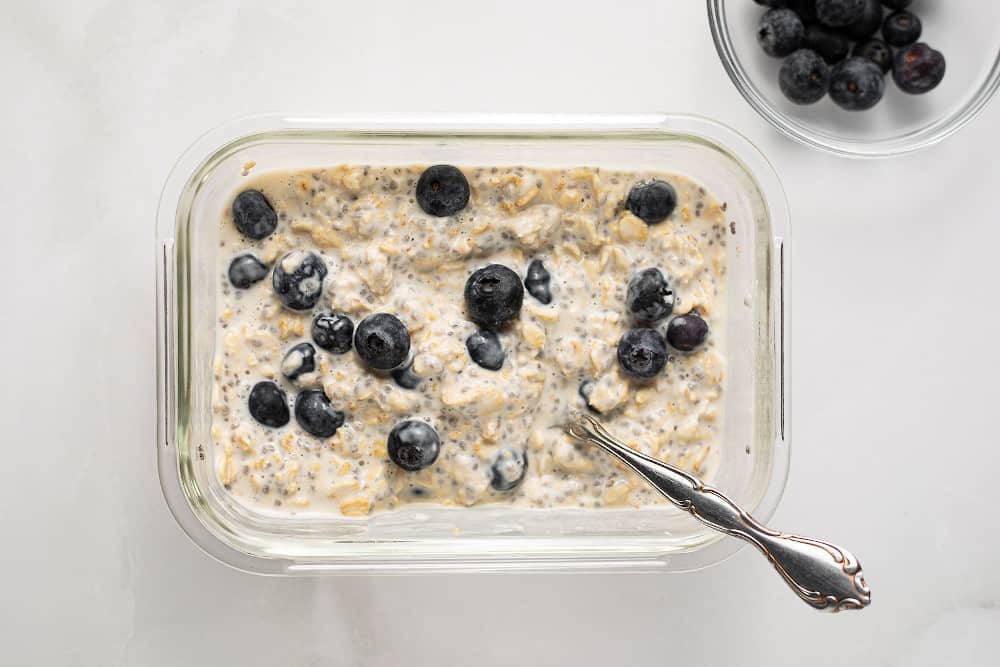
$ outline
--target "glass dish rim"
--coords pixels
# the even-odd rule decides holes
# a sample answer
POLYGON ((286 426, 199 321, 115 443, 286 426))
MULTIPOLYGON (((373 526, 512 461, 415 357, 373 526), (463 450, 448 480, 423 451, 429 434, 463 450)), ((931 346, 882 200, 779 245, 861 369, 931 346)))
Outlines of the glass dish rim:
MULTIPOLYGON (((789 333, 785 319, 788 304, 790 224, 786 197, 772 166, 754 144, 730 127, 701 116, 681 114, 451 114, 431 113, 409 114, 295 115, 268 113, 240 117, 227 122, 201 136, 178 158, 163 188, 157 212, 157 440, 159 479, 168 507, 185 533, 206 553, 237 569, 264 574, 315 573, 308 565, 278 567, 266 557, 242 552, 206 525, 194 506, 193 494, 186 489, 175 444, 177 374, 174 365, 177 353, 174 331, 177 316, 174 289, 175 235, 180 212, 187 210, 183 196, 193 196, 192 184, 205 176, 204 168, 217 156, 241 141, 276 134, 330 138, 330 133, 449 137, 495 135, 505 138, 597 138, 656 135, 697 141, 718 150, 744 170, 758 189, 771 222, 772 271, 777 268, 770 297, 773 306, 775 382, 776 437, 770 455, 771 473, 753 513, 767 521, 778 505, 787 480, 789 457, 789 333)), ((662 571, 666 562, 672 572, 696 570, 725 560, 743 546, 738 540, 723 540, 709 531, 683 551, 667 554, 664 560, 643 561, 620 569, 602 562, 560 560, 542 563, 527 560, 502 566, 468 559, 442 562, 415 562, 402 566, 369 560, 355 564, 320 568, 322 572, 493 571, 647 569, 662 571)))
POLYGON ((934 145, 953 135, 979 115, 994 97, 1000 85, 1000 51, 999 49, 990 70, 974 96, 961 108, 920 129, 891 138, 877 141, 852 141, 838 138, 810 128, 778 110, 755 85, 737 55, 730 34, 725 5, 727 0, 706 0, 710 31, 720 60, 728 76, 742 96, 756 112, 784 135, 806 146, 841 157, 877 159, 905 155, 934 145))

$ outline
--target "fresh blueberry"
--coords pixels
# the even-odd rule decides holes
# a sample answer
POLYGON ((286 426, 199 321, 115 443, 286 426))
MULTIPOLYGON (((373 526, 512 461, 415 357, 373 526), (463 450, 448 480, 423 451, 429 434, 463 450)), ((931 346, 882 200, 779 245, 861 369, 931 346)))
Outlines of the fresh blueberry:
POLYGON ((541 303, 546 304, 551 303, 552 299, 550 288, 550 283, 551 277, 549 273, 545 268, 541 260, 535 259, 530 262, 527 269, 524 285, 528 293, 541 303))
POLYGON ((628 283, 626 298, 626 306, 638 322, 647 324, 656 322, 668 316, 673 310, 675 299, 674 293, 660 269, 654 267, 645 269, 634 275, 628 283))
POLYGON ((816 0, 789 0, 788 7, 797 13, 804 24, 808 24, 817 21, 816 0))
POLYGON ((893 65, 893 77, 898 87, 906 93, 915 94, 925 93, 936 87, 944 77, 946 65, 944 56, 924 43, 916 43, 903 48, 896 53, 893 65))
POLYGON ((782 57, 796 50, 801 44, 804 34, 804 26, 799 16, 793 11, 789 9, 771 9, 760 18, 757 30, 757 40, 762 49, 769 55, 776 57, 782 57))
POLYGON ((590 396, 594 387, 594 381, 589 379, 584 381, 579 385, 578 392, 583 400, 588 410, 596 414, 601 414, 601 412, 594 407, 590 402, 590 396))
POLYGON ((879 66, 867 58, 853 56, 836 65, 831 72, 829 92, 831 98, 839 107, 852 111, 869 109, 879 102, 884 94, 885 84, 884 76, 879 66))
POLYGON ((464 296, 470 319, 484 326, 496 327, 517 316, 523 303, 524 289, 520 278, 517 273, 505 266, 497 264, 491 264, 474 272, 467 281, 464 292, 464 296))
POLYGON ((368 316, 360 322, 355 331, 354 344, 358 354, 368 366, 381 370, 391 370, 401 365, 407 358, 410 348, 410 337, 406 326, 394 315, 379 313, 368 316))
POLYGON ((666 341, 675 349, 687 352, 694 350, 704 342, 708 334, 708 326, 704 319, 696 313, 691 312, 674 318, 668 323, 666 334, 666 341))
POLYGON ((862 42, 858 42, 853 48, 852 55, 869 59, 881 68, 883 73, 887 73, 892 68, 893 56, 892 51, 888 45, 883 41, 878 39, 873 39, 862 42))
POLYGON ((413 371, 413 360, 411 359, 408 363, 396 369, 392 370, 390 374, 397 385, 405 389, 414 390, 419 386, 423 378, 413 371))
POLYGON ((335 314, 319 314, 313 319, 311 334, 314 341, 320 348, 336 354, 343 354, 351 350, 354 330, 354 325, 351 319, 345 315, 335 314))
POLYGON ((509 491, 518 486, 523 480, 527 471, 528 463, 526 452, 522 449, 518 449, 508 446, 501 446, 494 458, 490 468, 490 486, 497 491, 509 491))
POLYGON ((281 365, 281 372, 288 380, 294 380, 302 375, 316 371, 316 351, 313 345, 307 342, 302 342, 290 348, 283 358, 281 365))
POLYGON ((238 194, 232 203, 232 213, 236 227, 242 234, 253 239, 262 239, 273 233, 277 226, 278 218, 273 208, 262 192, 255 190, 246 190, 238 194))
POLYGON ((438 217, 451 216, 462 210, 468 204, 470 196, 470 186, 464 174, 454 166, 448 165, 434 165, 426 169, 419 178, 416 185, 416 198, 419 205, 426 213, 438 217))
POLYGON ((635 215, 650 225, 657 224, 669 217, 676 207, 677 199, 676 191, 671 184, 661 180, 655 180, 647 182, 639 183, 632 187, 626 201, 627 208, 635 215))
POLYGON ((663 338, 656 330, 647 328, 630 329, 623 335, 618 344, 617 355, 620 365, 626 373, 638 378, 650 378, 661 372, 665 365, 667 358, 667 349, 663 338))
POLYGON ((296 420, 303 430, 312 435, 319 438, 327 438, 333 436, 345 421, 344 413, 333 408, 325 393, 320 390, 307 390, 299 393, 296 398, 294 409, 296 420))
POLYGON ((249 395, 248 404, 250 415, 258 422, 266 426, 278 428, 285 425, 291 420, 285 392, 274 381, 261 381, 254 385, 249 395))
POLYGON ((859 40, 869 38, 882 26, 883 10, 879 0, 866 0, 861 18, 849 25, 844 29, 848 36, 855 40, 859 40))
POLYGON ((866 0, 816 0, 816 10, 818 21, 832 27, 843 27, 853 24, 862 18, 865 10, 866 0))
POLYGON ((779 71, 779 86, 785 96, 794 103, 802 105, 808 105, 816 102, 825 96, 830 82, 830 68, 821 56, 815 52, 807 49, 800 49, 786 58, 779 71))
POLYGON ((478 365, 485 369, 495 371, 500 369, 504 363, 505 355, 501 342, 496 333, 488 330, 478 330, 469 336, 466 341, 466 346, 472 360, 478 365))
POLYGON ((435 429, 425 422, 420 420, 406 420, 396 424, 391 430, 388 438, 387 451, 389 458, 399 467, 408 471, 417 471, 432 465, 437 459, 440 449, 440 439, 435 429))
POLYGON ((882 35, 886 43, 892 46, 900 47, 912 44, 918 40, 922 31, 922 24, 917 16, 907 11, 898 11, 887 16, 882 26, 882 35))
POLYGON ((850 48, 850 42, 841 32, 817 23, 806 26, 802 47, 814 51, 821 56, 827 64, 834 64, 844 59, 848 55, 850 48))
POLYGON ((896 10, 901 10, 906 8, 911 4, 912 0, 881 0, 881 4, 882 4, 891 9, 896 10))
POLYGON ((311 251, 295 250, 285 255, 275 266, 272 277, 273 288, 280 301, 287 307, 294 310, 307 310, 315 306, 319 300, 323 289, 323 282, 327 273, 327 267, 320 256, 311 251))
POLYGON ((269 269, 259 258, 249 252, 235 256, 231 261, 228 270, 228 278, 233 286, 240 289, 245 289, 265 278, 269 269))

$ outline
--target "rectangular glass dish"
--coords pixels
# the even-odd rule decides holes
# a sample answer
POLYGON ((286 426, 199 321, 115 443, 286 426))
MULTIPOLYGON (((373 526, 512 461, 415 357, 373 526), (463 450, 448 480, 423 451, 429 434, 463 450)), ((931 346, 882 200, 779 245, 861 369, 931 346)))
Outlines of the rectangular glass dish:
POLYGON ((771 515, 782 493, 788 465, 787 352, 788 211, 781 185, 764 156, 740 134, 707 119, 674 115, 447 115, 324 117, 257 116, 234 121, 204 136, 182 156, 168 178, 161 198, 157 222, 158 461, 161 484, 167 503, 185 532, 206 552, 239 569, 266 574, 515 570, 692 570, 718 561, 737 550, 736 540, 725 540, 671 506, 636 509, 532 509, 495 504, 469 508, 414 505, 362 518, 264 515, 233 499, 214 472, 211 437, 219 214, 247 176, 245 165, 255 162, 254 173, 353 164, 398 165, 449 163, 459 165, 552 168, 580 166, 677 172, 703 185, 722 203, 733 234, 727 246, 726 336, 723 351, 728 361, 723 433, 712 483, 764 521, 771 515))

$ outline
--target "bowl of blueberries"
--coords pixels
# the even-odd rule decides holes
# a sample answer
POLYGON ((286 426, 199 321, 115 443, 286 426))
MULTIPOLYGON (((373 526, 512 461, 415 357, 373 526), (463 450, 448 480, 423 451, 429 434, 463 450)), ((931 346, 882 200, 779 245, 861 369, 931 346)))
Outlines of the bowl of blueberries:
POLYGON ((1000 3, 975 0, 715 0, 707 0, 710 26, 721 61, 736 87, 753 108, 784 134, 809 146, 847 157, 884 157, 907 153, 940 142, 970 121, 990 102, 1000 84, 1000 3))

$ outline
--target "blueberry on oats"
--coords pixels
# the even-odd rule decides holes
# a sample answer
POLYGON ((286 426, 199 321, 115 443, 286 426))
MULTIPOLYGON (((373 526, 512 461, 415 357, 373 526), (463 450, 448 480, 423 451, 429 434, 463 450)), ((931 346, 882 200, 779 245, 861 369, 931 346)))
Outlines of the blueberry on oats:
POLYGON ((691 312, 674 318, 668 323, 666 334, 666 340, 673 349, 688 352, 693 350, 705 342, 708 334, 708 326, 704 319, 696 313, 691 312))
POLYGON ((249 395, 248 402, 249 412, 255 420, 263 425, 271 427, 282 427, 290 421, 290 414, 285 393, 274 381, 261 381, 254 385, 249 395))
POLYGON ((520 277, 508 267, 498 264, 491 264, 474 272, 467 281, 464 291, 464 296, 468 313, 471 320, 486 327, 497 327, 517 316, 523 303, 524 289, 520 277))
POLYGON ((467 179, 459 169, 450 165, 434 165, 426 169, 419 178, 416 185, 416 198, 419 205, 426 213, 438 217, 442 217, 454 215, 466 207, 470 198, 470 187, 467 179))
POLYGON ((626 201, 627 208, 635 215, 650 225, 662 222, 669 217, 676 207, 677 199, 676 191, 671 184, 661 180, 652 181, 636 184, 631 189, 626 201))
POLYGON ((359 356, 368 366, 380 370, 390 370, 399 366, 406 360, 410 350, 410 337, 406 326, 395 316, 383 313, 378 313, 365 318, 355 329, 354 345, 359 356))
POLYGON ((535 259, 530 262, 527 269, 524 285, 528 293, 537 300, 546 305, 551 303, 552 299, 550 288, 550 283, 551 277, 541 260, 535 259))
POLYGON ((440 449, 440 439, 435 429, 425 422, 420 420, 406 420, 396 424, 390 432, 387 445, 387 452, 391 461, 401 468, 408 471, 417 471, 432 465, 437 459, 440 449))
POLYGON ((351 319, 345 315, 324 313, 316 316, 312 324, 311 334, 314 341, 320 348, 336 354, 343 354, 351 350, 354 330, 354 325, 351 319))
POLYGON ((626 306, 638 322, 645 323, 653 323, 663 319, 671 313, 674 306, 675 296, 661 270, 655 267, 645 269, 639 272, 631 278, 628 284, 626 296, 626 306))
POLYGON ((294 409, 296 420, 303 430, 316 437, 325 438, 332 437, 345 421, 344 413, 333 408, 326 394, 320 390, 307 390, 299 393, 296 398, 294 409))
POLYGON ((230 263, 228 270, 228 276, 229 280, 234 287, 241 289, 245 289, 265 278, 269 269, 260 259, 251 253, 245 253, 235 256, 230 263))
POLYGON ((232 204, 232 213, 236 227, 244 235, 250 238, 259 240, 268 236, 274 232, 277 226, 278 218, 273 208, 262 192, 255 190, 245 190, 237 195, 232 204))
POLYGON ((322 258, 312 251, 294 250, 282 257, 275 266, 272 277, 272 283, 275 294, 284 305, 293 310, 307 310, 315 306, 319 300, 323 289, 323 282, 327 273, 327 268, 322 258))
POLYGON ((478 330, 469 336, 466 341, 466 346, 471 359, 478 365, 484 369, 496 371, 502 367, 505 357, 505 353, 500 340, 496 333, 489 330, 478 330))
POLYGON ((490 468, 490 486, 497 491, 509 491, 518 486, 524 479, 528 466, 527 456, 524 450, 508 446, 501 446, 494 458, 490 468))
POLYGON ((294 380, 305 374, 316 371, 316 351, 314 346, 310 343, 306 342, 302 342, 291 347, 283 358, 281 365, 281 372, 288 380, 294 380))
POLYGON ((619 341, 617 349, 617 356, 622 369, 628 374, 634 377, 643 379, 650 378, 661 372, 665 365, 667 358, 667 350, 663 337, 656 330, 647 328, 638 328, 627 331, 619 341))

